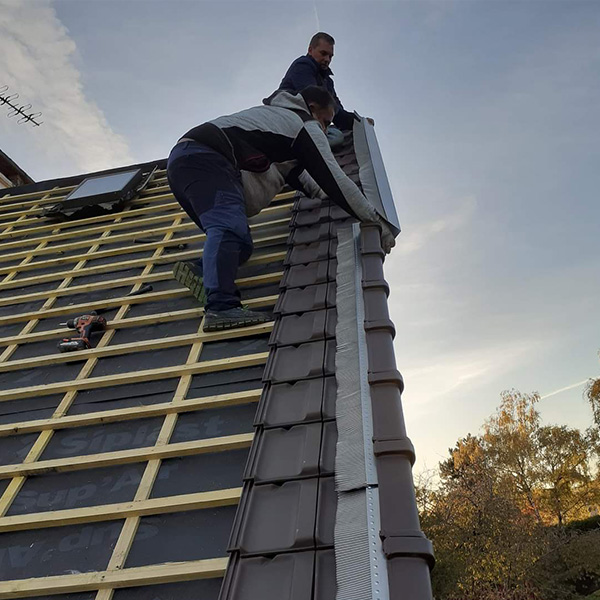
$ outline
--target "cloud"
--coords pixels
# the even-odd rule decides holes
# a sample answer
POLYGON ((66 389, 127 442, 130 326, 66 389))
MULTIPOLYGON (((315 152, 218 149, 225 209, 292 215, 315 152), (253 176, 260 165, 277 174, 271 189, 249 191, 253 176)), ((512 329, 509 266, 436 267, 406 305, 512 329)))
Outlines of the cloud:
POLYGON ((424 10, 424 25, 431 29, 439 29, 446 19, 450 12, 454 10, 456 3, 452 0, 421 0, 419 4, 420 8, 424 10))
POLYGON ((3 119, 0 126, 15 139, 14 127, 19 127, 19 138, 43 160, 43 167, 29 169, 27 164, 22 165, 35 174, 40 171, 53 177, 84 171, 100 170, 133 162, 132 156, 124 137, 113 131, 101 109, 85 95, 82 76, 76 65, 77 49, 66 28, 62 25, 49 1, 16 2, 11 0, 0 0, 0 69, 3 79, 0 84, 10 85, 10 92, 18 92, 22 101, 33 104, 33 110, 43 112, 41 119, 44 123, 38 128, 17 124, 12 120, 3 119))
POLYGON ((468 349, 445 352, 421 352, 416 347, 404 349, 398 361, 406 386, 402 398, 407 430, 417 450, 417 463, 415 467, 417 473, 427 469, 447 457, 447 450, 457 440, 470 432, 476 434, 485 420, 496 408, 501 390, 510 387, 510 374, 520 365, 527 362, 531 356, 540 354, 546 348, 541 341, 533 339, 510 342, 503 342, 488 346, 479 345, 468 349))
POLYGON ((440 218, 413 226, 407 231, 403 233, 396 250, 394 254, 401 255, 411 254, 425 246, 434 237, 442 233, 457 231, 467 225, 473 217, 477 208, 477 199, 473 196, 468 196, 459 201, 458 206, 454 211, 440 218))
POLYGON ((316 27, 317 31, 321 31, 321 28, 319 16, 317 8, 316 0, 313 0, 314 13, 315 15, 316 27))
POLYGON ((588 383, 589 379, 584 380, 559 389, 549 393, 545 394, 540 397, 542 400, 559 394, 582 386, 588 383))
POLYGON ((510 340, 499 344, 473 348, 463 351, 447 353, 428 354, 426 361, 411 362, 410 355, 402 358, 402 371, 406 386, 406 394, 408 398, 418 400, 416 404, 420 409, 428 412, 435 403, 449 395, 459 393, 463 395, 467 392, 472 393, 477 389, 496 381, 532 356, 540 353, 546 346, 545 341, 532 339, 530 340, 510 340))

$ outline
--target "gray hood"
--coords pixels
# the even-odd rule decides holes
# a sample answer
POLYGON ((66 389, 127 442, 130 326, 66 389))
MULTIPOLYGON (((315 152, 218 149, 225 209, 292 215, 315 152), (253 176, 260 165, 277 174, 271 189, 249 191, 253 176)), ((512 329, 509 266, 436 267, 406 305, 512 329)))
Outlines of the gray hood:
POLYGON ((300 93, 294 94, 286 91, 278 90, 267 98, 263 99, 263 105, 278 107, 304 113, 307 117, 313 117, 304 99, 300 93))

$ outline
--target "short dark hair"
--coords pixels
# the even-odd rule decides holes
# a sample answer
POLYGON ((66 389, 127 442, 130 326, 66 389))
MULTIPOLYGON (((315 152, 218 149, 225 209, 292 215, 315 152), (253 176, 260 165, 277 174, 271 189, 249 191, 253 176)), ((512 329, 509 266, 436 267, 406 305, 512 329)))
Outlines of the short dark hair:
POLYGON ((324 41, 331 45, 335 45, 335 41, 332 36, 324 32, 318 32, 312 37, 309 43, 309 47, 315 47, 319 45, 320 41, 324 41))
POLYGON ((309 86, 300 91, 300 93, 307 105, 314 104, 321 108, 326 108, 331 107, 335 109, 336 104, 333 97, 325 88, 313 85, 314 86, 309 86))

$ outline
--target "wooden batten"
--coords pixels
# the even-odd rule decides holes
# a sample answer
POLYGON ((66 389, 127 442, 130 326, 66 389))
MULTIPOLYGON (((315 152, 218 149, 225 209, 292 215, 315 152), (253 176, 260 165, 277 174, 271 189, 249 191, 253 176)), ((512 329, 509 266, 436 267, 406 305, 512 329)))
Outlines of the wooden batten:
MULTIPOLYGON (((0 478, 9 482, 0 498, 0 533, 19 535, 47 529, 115 521, 124 521, 108 562, 93 572, 0 581, 0 600, 96 591, 96 600, 111 600, 115 589, 223 577, 228 559, 219 552, 216 558, 150 565, 131 569, 125 565, 143 517, 238 505, 243 488, 220 485, 225 489, 151 497, 163 460, 203 454, 213 455, 250 448, 254 438, 253 432, 225 435, 219 429, 209 438, 172 443, 178 421, 206 414, 201 411, 231 411, 230 407, 240 406, 240 414, 252 413, 263 392, 260 381, 252 379, 242 392, 214 386, 209 396, 188 398, 194 376, 262 366, 267 363, 266 339, 247 340, 254 336, 267 336, 274 330, 272 321, 247 328, 212 332, 203 332, 204 307, 177 309, 170 302, 189 296, 190 290, 177 284, 174 288, 130 296, 145 284, 167 282, 173 278, 163 265, 201 257, 202 250, 176 249, 177 245, 203 243, 205 236, 174 201, 164 169, 156 171, 150 184, 120 213, 52 224, 37 217, 47 205, 62 201, 75 185, 0 197, 0 308, 0 327, 12 326, 0 336, 0 374, 62 365, 76 360, 81 362, 69 380, 0 390, 0 402, 18 401, 24 414, 17 421, 0 425, 0 439, 31 434, 35 440, 24 457, 0 467, 0 478), (16 514, 14 503, 30 477, 140 463, 143 473, 131 501, 115 503, 112 497, 100 505, 16 514), (151 418, 160 419, 159 435, 142 447, 61 458, 43 458, 51 441, 60 442, 60 430, 78 429, 76 434, 85 433, 84 428, 151 418), (46 322, 52 318, 77 316, 98 308, 117 310, 104 332, 94 337, 94 348, 72 355, 54 351, 31 357, 36 347, 19 354, 19 349, 29 344, 75 336, 73 330, 46 322), (80 391, 165 380, 176 380, 170 400, 118 408, 97 406, 81 414, 71 411, 80 391), (103 357, 123 357, 123 365, 131 354, 150 353, 177 347, 188 347, 187 358, 181 364, 93 377, 94 368, 103 357), (116 331, 188 320, 201 321, 196 332, 162 338, 163 331, 137 342, 114 343, 116 331), (252 354, 228 355, 230 344, 213 344, 211 351, 224 358, 201 361, 204 344, 234 340, 254 349, 252 354), (61 306, 67 296, 112 290, 126 288, 119 297, 61 306), (29 399, 57 394, 59 399, 51 413, 26 415, 29 399), (159 305, 153 314, 129 317, 132 306, 148 303, 159 305), (130 269, 140 269, 139 275, 123 277, 119 274, 130 269), (53 284, 53 289, 38 292, 34 286, 53 284), (115 263, 98 265, 92 261, 112 258, 115 263), (82 277, 105 279, 78 284, 82 277), (24 303, 32 303, 33 310, 20 311, 24 303), (137 253, 152 253, 144 258, 130 258, 137 253), (40 330, 42 320, 53 328, 40 330)), ((287 253, 268 248, 285 244, 289 236, 284 227, 289 223, 296 192, 283 193, 250 225, 257 250, 248 265, 269 265, 262 274, 238 279, 237 284, 243 288, 280 283, 283 274, 281 264, 287 253)), ((244 303, 253 310, 275 306, 278 294, 252 298, 244 303)))
POLYGON ((141 567, 105 571, 0 582, 0 600, 38 596, 43 594, 54 595, 114 588, 136 587, 169 583, 179 581, 187 581, 200 579, 221 577, 224 573, 227 566, 227 557, 194 561, 166 563, 141 567))

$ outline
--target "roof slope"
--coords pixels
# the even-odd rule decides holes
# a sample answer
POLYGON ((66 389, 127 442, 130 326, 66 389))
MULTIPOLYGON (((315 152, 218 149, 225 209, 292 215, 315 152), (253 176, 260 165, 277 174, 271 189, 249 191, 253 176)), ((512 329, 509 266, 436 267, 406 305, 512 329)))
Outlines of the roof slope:
MULTIPOLYGON (((245 303, 258 309, 275 311, 275 322, 228 332, 202 333, 203 310, 169 274, 174 261, 198 256, 205 239, 174 201, 161 169, 145 192, 121 213, 51 225, 37 218, 40 207, 67 195, 73 185, 51 186, 5 196, 0 204, 0 463, 0 597, 42 597, 68 594, 69 599, 190 598, 234 600, 275 597, 285 600, 398 597, 398 590, 412 590, 411 598, 428 598, 431 549, 419 530, 410 470, 413 450, 404 430, 400 401, 402 381, 395 368, 379 234, 373 227, 360 228, 337 206, 284 193, 250 223, 257 250, 238 275, 245 303), (94 348, 78 354, 58 354, 55 342, 71 333, 58 323, 96 308, 107 309, 108 331, 96 335, 94 348), (357 596, 356 577, 370 594, 357 596), (148 284, 153 291, 131 296, 148 284), (348 410, 357 397, 359 412, 348 410)), ((351 136, 339 155, 340 165, 360 184, 362 167, 351 136)))

